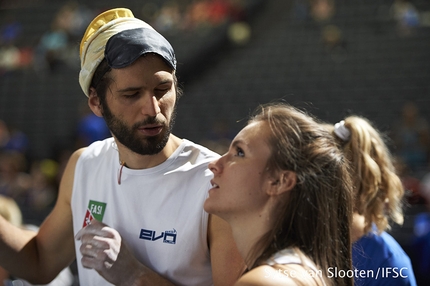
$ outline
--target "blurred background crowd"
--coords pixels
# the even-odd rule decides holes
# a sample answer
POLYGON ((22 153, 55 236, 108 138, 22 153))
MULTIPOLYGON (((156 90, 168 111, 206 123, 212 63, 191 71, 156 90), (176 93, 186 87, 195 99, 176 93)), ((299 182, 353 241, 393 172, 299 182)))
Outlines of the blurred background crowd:
POLYGON ((3 0, 0 4, 0 195, 14 198, 22 211, 24 223, 38 226, 50 211, 55 201, 62 171, 70 155, 75 149, 110 136, 104 121, 91 113, 78 83, 79 61, 79 42, 89 22, 100 12, 113 7, 128 7, 140 18, 149 23, 171 42, 176 51, 179 81, 185 92, 180 101, 174 133, 223 153, 234 135, 243 126, 245 117, 259 104, 280 99, 307 110, 326 122, 335 123, 347 114, 362 115, 370 119, 385 134, 407 193, 405 200, 405 224, 390 231, 412 258, 418 282, 429 284, 430 256, 424 259, 419 255, 423 245, 430 245, 430 3, 424 0, 374 0, 352 1, 324 0, 157 0, 134 1, 96 0, 91 1, 3 0))

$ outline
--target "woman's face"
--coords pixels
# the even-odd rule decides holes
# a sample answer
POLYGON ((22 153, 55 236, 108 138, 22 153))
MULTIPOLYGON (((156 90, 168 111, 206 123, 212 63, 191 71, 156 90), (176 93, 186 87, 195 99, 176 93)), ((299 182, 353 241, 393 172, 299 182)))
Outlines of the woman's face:
POLYGON ((269 178, 265 171, 267 160, 272 153, 267 142, 270 135, 270 129, 267 122, 260 121, 251 123, 239 132, 232 142, 227 153, 217 160, 209 164, 209 169, 214 173, 214 177, 212 181, 213 188, 209 190, 209 196, 204 204, 204 209, 209 213, 215 214, 227 220, 231 217, 239 215, 260 212, 265 203, 269 197, 264 190, 271 184, 269 178))

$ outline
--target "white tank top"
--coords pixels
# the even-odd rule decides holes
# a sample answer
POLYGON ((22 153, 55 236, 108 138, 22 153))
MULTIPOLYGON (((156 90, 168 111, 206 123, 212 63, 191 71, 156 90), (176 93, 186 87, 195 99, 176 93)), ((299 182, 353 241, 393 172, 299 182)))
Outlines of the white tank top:
MULTIPOLYGON (((299 254, 297 250, 292 248, 287 248, 282 250, 281 250, 271 256, 266 262, 269 265, 273 267, 285 265, 292 264, 302 265, 307 270, 300 272, 295 272, 295 277, 290 275, 291 279, 295 280, 300 285, 318 285, 327 286, 323 278, 323 274, 321 270, 307 257, 302 253, 299 254)), ((278 273, 283 274, 292 274, 292 272, 288 272, 288 270, 283 270, 278 268, 278 273)))
MULTIPOLYGON (((203 210, 203 204, 208 194, 212 173, 206 168, 209 162, 216 159, 219 155, 201 146, 185 140, 167 160, 158 166, 149 169, 135 170, 123 167, 120 186, 118 182, 119 158, 113 138, 91 144, 83 153, 76 164, 72 201, 73 222, 75 235, 85 224, 86 220, 93 218, 97 219, 118 231, 138 260, 177 285, 213 285, 207 239, 208 214, 203 210)), ((80 285, 110 285, 94 270, 89 270, 82 267, 79 240, 75 242, 80 285)))

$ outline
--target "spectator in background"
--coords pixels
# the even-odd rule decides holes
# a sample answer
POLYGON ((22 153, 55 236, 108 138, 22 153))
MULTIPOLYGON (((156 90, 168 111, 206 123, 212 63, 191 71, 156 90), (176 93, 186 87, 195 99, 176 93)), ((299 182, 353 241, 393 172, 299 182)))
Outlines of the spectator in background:
MULTIPOLYGON (((4 217, 5 219, 15 226, 20 227, 22 224, 22 215, 19 207, 15 201, 11 198, 1 195, 0 196, 0 216, 4 217)), ((5 283, 9 278, 9 273, 4 269, 0 267, 0 285, 9 285, 5 283)))
POLYGON ((76 60, 76 54, 69 49, 72 45, 74 50, 76 47, 75 43, 71 40, 72 33, 70 32, 76 30, 75 22, 75 18, 80 19, 76 12, 78 5, 72 1, 63 5, 56 14, 52 20, 50 29, 43 34, 38 43, 35 52, 35 67, 38 69, 47 70, 51 72, 55 72, 60 68, 67 65, 71 56, 76 60))
POLYGON ((26 195, 27 191, 31 184, 31 179, 27 172, 27 167, 28 161, 22 153, 15 151, 4 151, 0 153, 0 194, 6 196, 10 197, 17 201, 19 204, 22 203, 26 195))
POLYGON ((426 212, 419 213, 415 218, 414 223, 414 230, 413 237, 411 245, 413 262, 414 262, 414 269, 416 273, 418 285, 430 285, 430 279, 429 275, 430 271, 430 208, 428 208, 426 212))
POLYGON ((172 30, 179 30, 182 25, 182 17, 179 5, 176 1, 168 1, 160 8, 153 22, 154 27, 161 32, 172 30))
POLYGON ((425 207, 420 213, 416 215, 414 222, 414 232, 412 242, 412 256, 417 277, 417 282, 421 285, 430 285, 430 275, 429 277, 430 269, 430 172, 428 171, 422 178, 420 184, 420 196, 423 198, 425 207))
MULTIPOLYGON (((403 223, 403 217, 402 202, 404 194, 403 185, 394 168, 392 158, 381 134, 371 124, 367 119, 356 116, 350 116, 335 125, 328 127, 339 143, 346 156, 350 160, 355 186, 355 202, 352 229, 353 244, 352 249, 353 267, 358 270, 372 271, 377 274, 378 269, 395 269, 402 269, 402 277, 397 277, 393 275, 384 278, 384 282, 390 285, 416 285, 414 273, 410 259, 394 238, 386 232, 392 222, 399 224, 403 223)), ((380 285, 381 281, 370 275, 355 276, 355 285, 380 285)))
POLYGON ((22 25, 12 17, 9 15, 5 22, 0 28, 0 75, 1 75, 11 70, 14 70, 20 67, 20 59, 21 55, 20 50, 16 43, 22 29, 22 25))
POLYGON ((420 178, 416 176, 404 162, 403 159, 396 155, 393 159, 393 164, 395 168, 397 174, 401 180, 405 191, 405 198, 408 204, 412 205, 421 205, 425 203, 425 200, 421 192, 422 186, 420 178))
POLYGON ((414 29, 420 25, 420 18, 418 9, 415 6, 410 0, 395 0, 391 7, 390 11, 393 18, 397 23, 398 32, 400 36, 407 36, 411 35, 414 31, 414 29))
POLYGON ((0 152, 5 149, 7 144, 9 140, 9 132, 8 128, 6 124, 3 120, 0 119, 0 152))
POLYGON ((104 119, 95 115, 88 106, 88 102, 83 102, 80 108, 80 119, 78 122, 77 129, 76 148, 85 147, 96 141, 103 140, 111 136, 110 132, 106 123, 104 119))
POLYGON ((9 138, 5 146, 6 151, 7 150, 16 151, 25 155, 29 155, 27 153, 29 149, 29 143, 28 136, 21 130, 13 125, 9 124, 8 126, 9 132, 9 138))
POLYGON ((20 206, 23 211, 23 215, 25 223, 31 223, 36 225, 40 225, 52 209, 53 206, 57 197, 57 192, 58 186, 56 183, 56 178, 58 167, 58 163, 49 159, 44 159, 32 162, 29 173, 31 182, 24 195, 20 206))
POLYGON ((392 128, 393 135, 392 135, 395 146, 395 152, 404 162, 413 173, 417 174, 427 167, 429 162, 430 138, 430 131, 428 121, 420 115, 417 105, 413 102, 407 102, 402 106, 401 120, 395 123, 395 124, 392 128))
MULTIPOLYGON (((4 217, 8 221, 15 226, 20 228, 29 229, 37 229, 37 227, 32 225, 23 225, 23 217, 20 209, 16 202, 11 198, 0 195, 0 216, 4 217)), ((67 267, 50 283, 45 285, 46 286, 69 286, 73 285, 74 281, 74 277, 70 269, 67 267)), ((0 267, 0 284, 5 286, 12 285, 29 286, 33 285, 24 280, 17 279, 10 276, 8 272, 4 269, 0 267)), ((44 285, 37 285, 40 286, 44 286, 44 285)))

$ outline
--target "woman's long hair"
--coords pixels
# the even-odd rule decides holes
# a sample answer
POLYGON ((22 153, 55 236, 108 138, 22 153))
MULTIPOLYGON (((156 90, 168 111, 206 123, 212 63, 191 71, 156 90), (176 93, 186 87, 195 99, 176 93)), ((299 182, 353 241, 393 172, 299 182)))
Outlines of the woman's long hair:
MULTIPOLYGON (((268 140, 272 153, 268 161, 266 170, 269 174, 274 173, 278 170, 290 170, 296 172, 297 180, 295 187, 290 191, 289 198, 278 204, 274 228, 263 236, 254 249, 253 256, 258 258, 255 263, 254 267, 263 262, 278 251, 287 248, 297 248, 310 258, 322 271, 329 278, 330 269, 351 270, 351 246, 350 227, 352 220, 352 181, 350 175, 348 162, 339 148, 335 140, 327 130, 312 117, 297 109, 283 103, 273 103, 261 107, 249 122, 262 121, 268 122, 272 136, 268 140)), ((333 285, 353 285, 353 279, 346 277, 332 277, 333 285)))
POLYGON ((390 228, 390 220, 398 224, 403 224, 402 200, 404 195, 404 189, 400 178, 396 175, 392 157, 382 135, 367 119, 357 116, 350 116, 344 119, 344 125, 350 132, 350 139, 342 144, 344 152, 351 162, 351 166, 354 176, 355 195, 356 199, 355 201, 354 210, 365 217, 366 224, 365 233, 369 232, 374 224, 380 232, 390 228))

